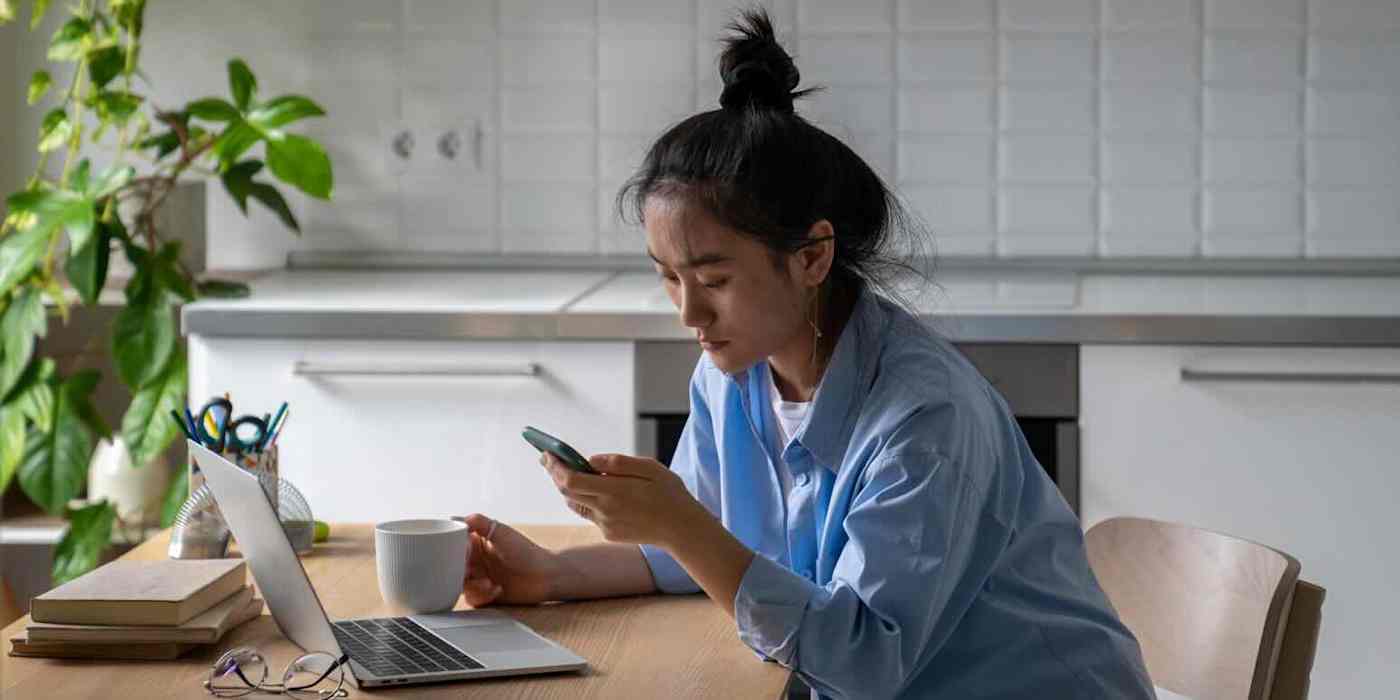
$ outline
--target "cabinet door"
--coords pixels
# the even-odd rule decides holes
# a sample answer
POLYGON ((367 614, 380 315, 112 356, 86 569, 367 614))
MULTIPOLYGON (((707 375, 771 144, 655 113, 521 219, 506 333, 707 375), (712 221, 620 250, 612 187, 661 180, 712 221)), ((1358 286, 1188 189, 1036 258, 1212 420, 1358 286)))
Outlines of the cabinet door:
POLYGON ((558 436, 584 453, 634 451, 635 429, 631 343, 444 341, 298 340, 191 337, 191 400, 196 408, 209 396, 229 391, 237 413, 273 413, 281 401, 289 402, 289 418, 278 442, 281 474, 305 493, 316 518, 329 521, 370 522, 413 517, 439 517, 480 512, 515 523, 578 523, 537 461, 537 452, 519 437, 527 423, 558 436))
POLYGON ((1264 543, 1291 554, 1302 563, 1301 576, 1327 589, 1322 632, 1313 675, 1313 696, 1331 698, 1389 697, 1394 692, 1394 670, 1400 662, 1394 637, 1400 621, 1394 595, 1400 575, 1400 548, 1396 548, 1396 494, 1400 492, 1400 463, 1394 446, 1400 425, 1400 349, 1235 348, 1142 346, 1087 346, 1081 350, 1082 512, 1085 527, 1111 516, 1130 515, 1176 521, 1264 543))

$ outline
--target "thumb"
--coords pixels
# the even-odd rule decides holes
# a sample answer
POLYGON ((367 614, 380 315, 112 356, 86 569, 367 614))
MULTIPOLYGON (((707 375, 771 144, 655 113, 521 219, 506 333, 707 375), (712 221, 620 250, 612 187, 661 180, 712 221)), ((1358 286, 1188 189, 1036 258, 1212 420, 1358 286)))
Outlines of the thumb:
POLYGON ((478 534, 484 538, 491 529, 495 520, 481 513, 474 513, 466 516, 453 516, 452 519, 465 523, 467 525, 470 532, 478 534))
POLYGON ((653 459, 635 457, 626 455, 605 453, 592 456, 589 461, 594 468, 603 474, 647 478, 653 478, 659 473, 667 470, 665 466, 653 459))

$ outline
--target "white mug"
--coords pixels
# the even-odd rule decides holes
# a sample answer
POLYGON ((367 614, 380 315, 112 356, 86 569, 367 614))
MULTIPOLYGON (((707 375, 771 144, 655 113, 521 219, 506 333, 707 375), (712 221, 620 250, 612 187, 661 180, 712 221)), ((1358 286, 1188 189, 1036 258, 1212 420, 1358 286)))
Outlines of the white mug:
POLYGON ((375 550, 379 587, 384 601, 393 607, 415 613, 427 613, 451 610, 462 593, 470 547, 469 531, 465 523, 444 519, 414 519, 379 523, 375 529, 375 550))

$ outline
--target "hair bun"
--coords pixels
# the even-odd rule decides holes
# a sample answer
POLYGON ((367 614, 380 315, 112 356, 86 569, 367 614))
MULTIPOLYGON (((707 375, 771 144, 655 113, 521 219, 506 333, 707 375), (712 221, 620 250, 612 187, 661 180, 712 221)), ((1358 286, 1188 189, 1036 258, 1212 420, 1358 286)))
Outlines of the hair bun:
POLYGON ((764 9, 744 10, 738 18, 726 27, 734 34, 724 39, 725 47, 720 58, 720 73, 724 86, 720 99, 722 108, 736 110, 751 106, 792 113, 794 98, 803 94, 794 92, 800 77, 795 64, 790 56, 777 42, 770 19, 764 9))

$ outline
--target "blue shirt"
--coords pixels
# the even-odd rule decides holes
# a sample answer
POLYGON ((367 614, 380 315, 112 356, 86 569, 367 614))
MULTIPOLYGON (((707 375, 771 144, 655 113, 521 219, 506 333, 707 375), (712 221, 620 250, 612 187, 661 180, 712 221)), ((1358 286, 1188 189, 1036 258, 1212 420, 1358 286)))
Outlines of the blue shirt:
MULTIPOLYGON (((763 361, 731 377, 702 356, 690 385, 691 412, 671 465, 689 489, 735 536, 756 553, 733 600, 739 637, 756 652, 794 670, 820 697, 1007 698, 1153 698, 1153 690, 1136 640, 1121 622, 1089 569, 1080 523, 1031 452, 1003 399, 955 348, 894 304, 870 292, 862 294, 838 342, 806 421, 778 455, 770 453, 767 369, 763 361), (776 469, 792 470, 794 489, 785 498, 776 469)), ((669 593, 697 592, 698 585, 672 557, 654 546, 641 547, 659 589, 669 593)))

